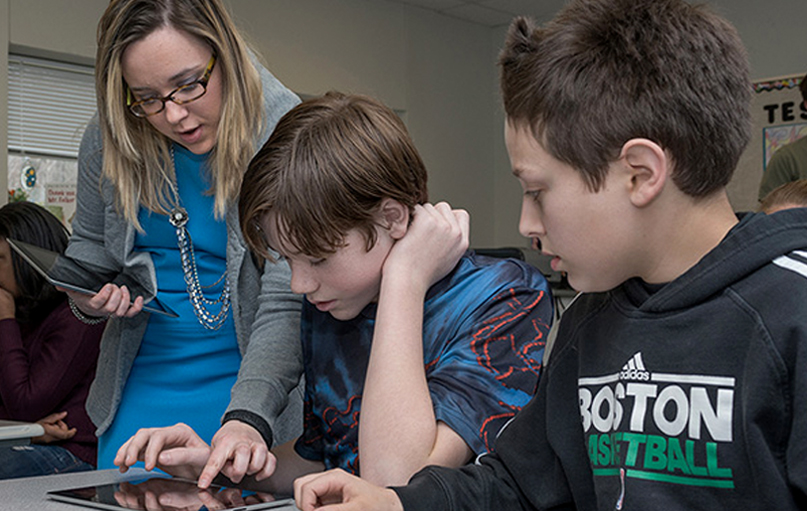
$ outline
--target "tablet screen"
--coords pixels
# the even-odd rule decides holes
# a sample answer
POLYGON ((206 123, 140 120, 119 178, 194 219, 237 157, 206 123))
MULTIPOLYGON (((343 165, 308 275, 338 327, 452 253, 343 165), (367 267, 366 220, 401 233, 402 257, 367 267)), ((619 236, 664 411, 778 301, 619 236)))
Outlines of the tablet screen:
MULTIPOLYGON (((94 272, 81 266, 76 260, 37 246, 11 239, 6 239, 13 250, 18 254, 53 285, 69 290, 92 295, 101 289, 106 282, 98 282, 94 272)), ((143 310, 173 317, 177 317, 176 313, 155 299, 144 305, 143 310)), ((112 281, 118 285, 126 285, 134 296, 145 295, 141 287, 130 279, 123 281, 121 277, 112 281)))
POLYGON ((115 510, 139 510, 172 511, 176 510, 195 511, 217 510, 248 511, 265 509, 292 510, 296 509, 291 498, 287 496, 274 496, 270 494, 212 485, 206 490, 199 489, 193 481, 159 475, 153 475, 147 478, 126 482, 114 483, 48 492, 48 497, 55 500, 102 509, 115 510))

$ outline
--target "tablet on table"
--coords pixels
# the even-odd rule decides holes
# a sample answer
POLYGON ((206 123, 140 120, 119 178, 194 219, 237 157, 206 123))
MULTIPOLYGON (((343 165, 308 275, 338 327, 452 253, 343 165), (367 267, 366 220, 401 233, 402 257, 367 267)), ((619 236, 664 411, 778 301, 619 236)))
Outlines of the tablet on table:
POLYGON ((127 482, 111 483, 75 488, 49 491, 46 496, 50 499, 92 508, 116 511, 137 509, 141 510, 146 509, 202 511, 212 510, 223 511, 252 511, 270 509, 295 510, 294 501, 290 496, 282 496, 214 485, 204 490, 200 489, 194 481, 171 477, 163 474, 150 474, 148 477, 127 482))

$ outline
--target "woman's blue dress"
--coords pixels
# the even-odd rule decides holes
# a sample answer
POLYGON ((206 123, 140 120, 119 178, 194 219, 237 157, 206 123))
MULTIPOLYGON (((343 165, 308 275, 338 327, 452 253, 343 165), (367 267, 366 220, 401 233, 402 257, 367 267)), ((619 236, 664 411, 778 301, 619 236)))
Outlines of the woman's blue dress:
MULTIPOLYGON (((188 423, 208 444, 220 426, 241 361, 231 311, 225 323, 217 330, 209 330, 201 325, 190 302, 185 282, 175 228, 169 222, 167 216, 153 213, 141 208, 139 218, 145 233, 137 233, 134 250, 150 252, 155 266, 158 285, 157 298, 179 314, 178 319, 155 314, 150 316, 148 326, 124 389, 121 402, 112 425, 99 439, 98 468, 114 468, 113 461, 119 447, 141 428, 168 426, 180 422, 188 423)), ((182 205, 190 216, 186 226, 191 236, 201 286, 210 286, 223 275, 226 265, 227 230, 225 221, 214 218, 214 197, 205 193, 209 188, 206 166, 207 155, 196 155, 174 143, 177 183, 182 205)), ((214 287, 204 288, 205 298, 216 300, 225 284, 223 278, 214 287)), ((220 310, 217 304, 208 310, 214 315, 220 310)))

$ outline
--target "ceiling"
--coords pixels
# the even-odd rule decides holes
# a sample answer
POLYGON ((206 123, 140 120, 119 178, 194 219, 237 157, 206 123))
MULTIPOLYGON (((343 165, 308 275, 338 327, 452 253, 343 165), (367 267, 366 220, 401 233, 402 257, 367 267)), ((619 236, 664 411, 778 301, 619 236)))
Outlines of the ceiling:
POLYGON ((380 0, 412 5, 438 12, 447 16, 461 19, 485 26, 494 27, 508 25, 515 16, 522 15, 529 15, 539 21, 544 21, 550 19, 565 4, 565 0, 380 0))

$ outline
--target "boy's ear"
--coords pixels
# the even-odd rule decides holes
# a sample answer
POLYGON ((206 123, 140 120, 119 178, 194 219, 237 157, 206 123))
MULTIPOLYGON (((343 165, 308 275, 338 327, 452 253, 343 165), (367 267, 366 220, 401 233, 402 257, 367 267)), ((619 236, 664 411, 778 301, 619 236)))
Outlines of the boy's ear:
POLYGON ((409 223, 409 208, 398 201, 390 198, 382 199, 379 209, 381 219, 381 225, 389 231, 391 237, 396 240, 401 238, 406 234, 409 223))
POLYGON ((656 143, 647 139, 636 138, 630 140, 623 145, 620 159, 624 162, 630 177, 629 191, 631 202, 638 207, 644 207, 651 203, 662 191, 671 170, 671 162, 664 150, 656 143))

